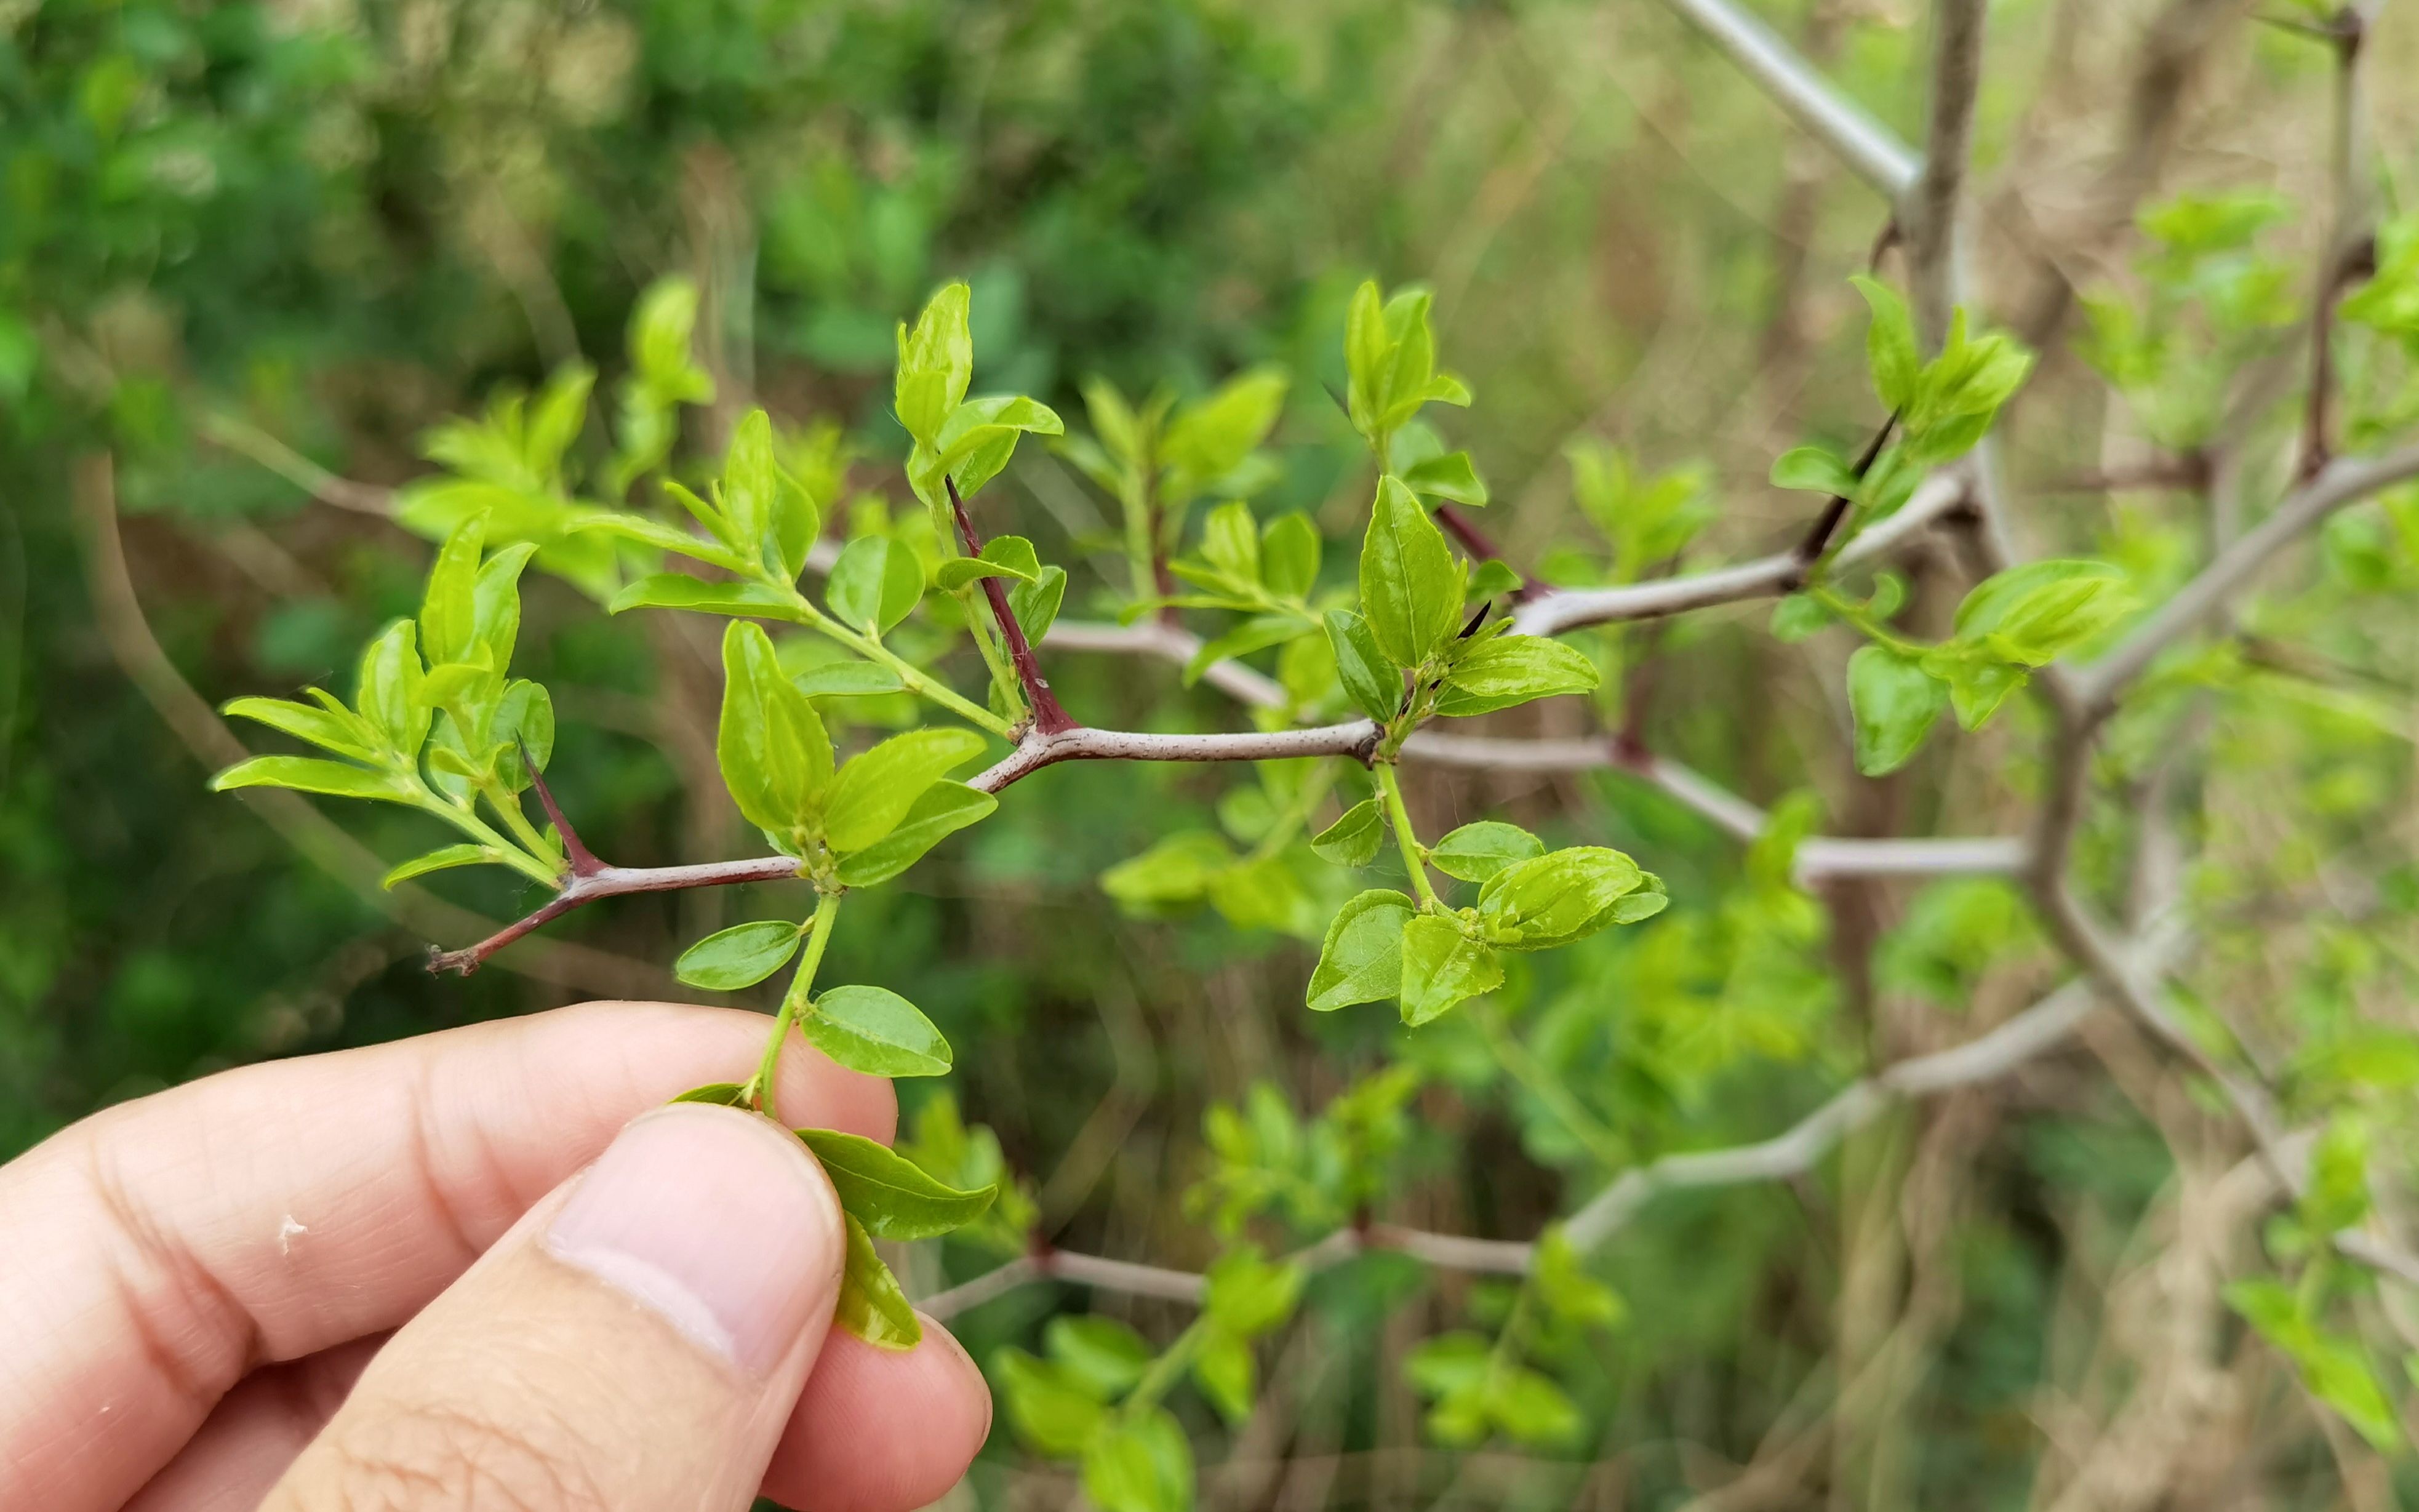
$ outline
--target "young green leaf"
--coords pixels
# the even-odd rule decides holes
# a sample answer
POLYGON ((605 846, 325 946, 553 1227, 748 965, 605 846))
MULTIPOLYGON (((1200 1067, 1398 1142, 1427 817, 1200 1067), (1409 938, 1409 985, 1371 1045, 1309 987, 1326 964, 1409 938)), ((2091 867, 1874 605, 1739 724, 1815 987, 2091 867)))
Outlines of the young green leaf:
POLYGON ((1207 830, 1187 830, 1164 836, 1141 854, 1105 871, 1099 879, 1103 889, 1126 910, 1147 916, 1165 914, 1200 902, 1215 878, 1234 864, 1235 855, 1221 836, 1207 830))
POLYGON ((1404 696, 1402 667, 1387 658, 1363 615, 1342 609, 1330 609, 1322 621, 1333 654, 1337 676, 1348 697, 1371 718, 1383 724, 1399 713, 1404 696))
POLYGON ((997 809, 997 798, 961 782, 946 779, 933 782, 915 801, 894 829, 874 843, 842 857, 837 870, 838 880, 845 887, 871 887, 889 880, 908 869, 948 835, 980 821, 997 809))
POLYGON ((1453 451, 1417 462, 1402 471, 1402 479, 1415 493, 1441 498, 1477 508, 1489 503, 1489 493, 1467 451, 1453 451))
POLYGON ((276 787, 315 794, 404 803, 418 803, 419 794, 405 777, 317 758, 270 755, 251 758, 217 774, 209 783, 212 792, 254 787, 276 787))
POLYGON ((979 557, 956 557, 943 563, 936 572, 935 582, 943 591, 952 592, 982 578, 996 578, 1026 584, 1037 583, 1042 571, 1036 551, 1027 538, 1003 534, 984 543, 979 557))
POLYGON ((1904 301, 1893 290, 1871 277, 1856 275, 1849 280, 1866 301, 1872 311, 1867 341, 1869 364, 1875 393, 1887 409, 1903 413, 1915 403, 1920 358, 1910 315, 1904 301))
POLYGON ((936 445, 942 425, 963 399, 971 378, 973 356, 968 322, 970 293, 964 282, 948 283, 932 296, 912 330, 902 322, 898 328, 898 360, 894 389, 895 413, 911 437, 928 447, 936 445))
POLYGON ((1489 640, 1469 642, 1455 656, 1435 706, 1438 714, 1450 717, 1467 717, 1500 710, 1543 698, 1592 691, 1601 679, 1594 660, 1576 648, 1555 640, 1518 634, 1501 634, 1489 640))
POLYGON ((380 734, 349 710, 305 704, 297 702, 258 697, 242 697, 222 705, 222 712, 229 717, 252 719, 343 756, 364 762, 377 761, 380 734))
POLYGON ((1401 943, 1400 1006, 1403 1023, 1414 1027, 1427 1024, 1458 1003, 1499 987, 1504 979, 1501 959, 1490 946, 1466 935, 1458 920, 1425 914, 1413 917, 1405 923, 1401 943))
POLYGON ((844 1214, 846 1240, 845 1261, 834 1320, 854 1335, 886 1350, 904 1350, 914 1348, 921 1338, 920 1321, 897 1279, 876 1251, 866 1227, 854 1214, 844 1214))
POLYGON ((1308 1275, 1298 1262, 1270 1260, 1256 1243, 1243 1243, 1226 1252, 1211 1264, 1205 1276, 1203 1302, 1205 1315, 1221 1329, 1243 1338, 1256 1337, 1276 1328, 1292 1316, 1308 1275))
POLYGON ((1009 591, 1011 610, 1031 643, 1039 645, 1047 635, 1058 613, 1068 579, 1064 569, 1055 564, 1043 565, 1037 579, 1029 583, 1019 583, 1009 591))
POLYGON ((1484 884, 1509 866, 1545 855, 1547 847, 1536 836, 1516 825, 1499 821, 1477 821, 1458 827, 1442 837, 1430 851, 1428 859, 1439 871, 1464 882, 1484 884))
POLYGON ((675 963, 675 975, 682 982, 715 992, 737 991, 760 982, 789 962, 799 948, 803 933, 798 925, 785 920, 761 920, 734 926, 706 936, 688 948, 675 963))
POLYGON ((1169 492, 1179 500, 1219 484, 1236 472, 1264 440, 1281 414, 1289 380, 1282 370, 1261 366, 1238 375, 1206 397, 1180 409, 1167 426, 1158 453, 1171 475, 1169 492))
POLYGON ((1147 1341, 1128 1324, 1105 1317, 1062 1315, 1051 1319, 1043 1331, 1044 1351, 1057 1366, 1081 1381, 1089 1393, 1102 1400, 1114 1400, 1132 1389, 1148 1370, 1154 1352, 1147 1341))
POLYGON ((1919 748, 1949 700, 1949 687, 1923 669, 1919 662, 1881 645, 1868 645, 1857 650, 1849 660, 1847 688, 1855 725, 1854 745, 1857 768, 1866 776, 1882 776, 1902 766, 1919 748))
POLYGON ((771 641, 759 625, 736 620, 727 627, 723 644, 725 687, 716 749, 724 779, 744 816, 768 834, 787 837, 811 824, 834 780, 830 741, 809 701, 783 674, 771 641))
POLYGON ((617 614, 633 609, 658 608, 743 616, 786 618, 793 612, 791 601, 777 590, 757 583, 704 580, 681 574, 666 573, 639 578, 619 591, 608 606, 609 612, 617 614))
POLYGON ((1770 481, 1774 486, 1838 497, 1855 497, 1859 482, 1848 463, 1826 448, 1808 445, 1792 449, 1776 459, 1770 471, 1770 481))
POLYGON ((1648 877, 1622 852, 1602 847, 1573 847, 1515 863, 1497 872, 1483 885, 1477 906, 1492 942, 1514 949, 1537 950, 1564 946, 1618 921, 1621 902, 1645 886, 1648 877))
POLYGON ((1548 1228, 1538 1241, 1531 1277, 1547 1310, 1559 1320, 1582 1326, 1617 1328, 1626 1319, 1626 1308, 1613 1289, 1583 1270, 1579 1255, 1560 1225, 1548 1228))
POLYGON ((1020 1350, 1006 1349, 994 1355, 993 1369, 1000 1386, 1009 1422, 1028 1443, 1043 1454, 1063 1458, 1081 1455, 1107 1418, 1102 1393, 1058 1364, 1040 1360, 1020 1350))
POLYGON ((732 432, 722 474, 720 502, 736 545, 750 562, 777 568, 784 553, 775 532, 781 502, 782 482, 774 457, 772 427, 768 414, 759 408, 747 412, 732 432))
POLYGON ((886 695, 901 691, 904 686, 897 672, 887 666, 867 661, 843 660, 824 663, 809 669, 791 679, 796 687, 810 698, 886 695))
POLYGON ((1411 900, 1400 892, 1374 888, 1357 895, 1344 904, 1327 929, 1319 959, 1307 985, 1306 1007, 1317 1011, 1329 1011, 1352 1004, 1394 998, 1400 992, 1403 929, 1415 910, 1411 900))
POLYGON ((924 580, 922 565, 905 543, 884 536, 867 535, 850 542, 836 560, 825 585, 825 602, 834 616, 852 627, 880 636, 904 619, 923 595, 924 580))
POLYGON ((405 619, 393 624, 368 645, 360 663, 355 705, 358 715, 379 734, 387 749, 407 759, 417 755, 427 735, 434 711, 422 691, 424 674, 416 643, 416 625, 405 619))
POLYGON ((1384 822, 1379 802, 1371 797, 1350 807, 1335 822, 1312 838, 1309 842, 1315 854, 1333 862, 1353 868, 1367 866, 1378 853, 1384 836, 1384 822))
POLYGON ((1303 513, 1290 511, 1269 521, 1260 533, 1259 555, 1261 579, 1270 593, 1285 599, 1304 599, 1316 584, 1322 552, 1322 543, 1315 523, 1303 513))
POLYGON ((845 1209, 877 1237, 895 1240, 925 1239, 946 1234, 978 1218, 996 1195, 994 1186, 965 1191, 948 1186, 886 1146, 858 1135, 832 1130, 804 1129, 795 1132, 820 1160, 845 1209))
POLYGON ((722 1106, 744 1107, 747 1103, 747 1090, 744 1085, 733 1083, 715 1083, 702 1085, 686 1090, 669 1100, 673 1103, 693 1103, 722 1106))
POLYGON ((475 632, 475 588, 487 518, 484 513, 471 516, 449 532, 439 547, 426 581, 418 622, 420 649, 430 664, 436 665, 466 659, 475 632))
POLYGON ((1202 558, 1225 578, 1240 585, 1256 586, 1261 582, 1260 531, 1249 505, 1240 501, 1228 501, 1210 511, 1205 522, 1200 549, 1202 558))
POLYGON ((984 737, 969 730, 932 727, 897 735, 855 757, 840 768, 827 806, 825 838, 834 851, 844 854, 865 850, 898 829, 919 798, 948 773, 978 756, 984 748, 984 737))
POLYGON ((1392 475, 1381 478, 1360 557, 1359 579, 1363 612, 1378 647, 1397 666, 1415 669, 1459 628, 1462 603, 1462 569, 1441 532, 1412 492, 1392 475))
POLYGON ((406 881, 439 871, 468 865, 505 861, 505 854, 490 846, 469 843, 461 843, 439 848, 401 863, 390 870, 381 879, 380 887, 390 889, 406 881))
POLYGON ((1099 1512, 1190 1512, 1194 1501, 1194 1473, 1190 1444, 1179 1424, 1163 1408, 1154 1407, 1138 1416, 1122 1414, 1109 1419, 1084 1447, 1081 1480, 1086 1497, 1099 1512))
POLYGON ((800 1030, 807 1041, 845 1069, 890 1078, 946 1074, 951 1065, 951 1051, 944 1036, 916 1006, 893 991, 871 985, 848 985, 832 988, 813 999, 812 1011, 799 1019, 800 1030))
POLYGON ((1240 1424, 1250 1416, 1256 1396, 1256 1363, 1248 1342, 1225 1330, 1208 1330, 1195 1350, 1191 1366, 1193 1379, 1203 1396, 1228 1424, 1240 1424))

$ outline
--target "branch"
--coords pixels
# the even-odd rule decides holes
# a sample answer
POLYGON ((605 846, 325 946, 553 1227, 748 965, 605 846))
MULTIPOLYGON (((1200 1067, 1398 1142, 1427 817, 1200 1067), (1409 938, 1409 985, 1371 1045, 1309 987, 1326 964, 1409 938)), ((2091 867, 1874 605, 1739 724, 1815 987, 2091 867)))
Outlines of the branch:
POLYGON ((2289 495, 2268 517, 2224 549, 2198 575, 2146 619, 2117 648, 2075 675, 2086 723, 2096 724, 2113 712, 2118 699, 2170 644, 2183 638, 2244 585, 2287 544, 2339 509, 2419 473, 2419 444, 2372 457, 2335 459, 2289 495))
MULTIPOLYGON (((1899 1103, 1998 1079, 2060 1043, 2098 1005, 2090 981, 2076 980, 1974 1041, 1950 1049, 1904 1060, 1873 1076, 1853 1083, 1780 1135, 1760 1143, 1719 1150, 1672 1154, 1624 1173, 1570 1218, 1564 1231, 1582 1251, 1599 1245, 1624 1227, 1654 1197, 1667 1191, 1780 1180, 1809 1171, 1841 1140, 1899 1103)), ((2144 959, 2163 962, 2181 950, 2181 931, 2163 931, 2137 951, 2144 959)))
MULTIPOLYGON (((979 580, 1010 655, 1011 661, 1032 712, 1034 729, 1042 735, 1056 735, 1075 729, 1075 721, 1066 714, 1043 676, 1024 628, 1014 614, 1000 579, 987 576, 979 580)), ((952 478, 943 476, 964 552, 969 557, 980 557, 982 544, 952 478)))
POLYGON ((1380 734, 1373 721, 1364 719, 1325 726, 1230 733, 1165 733, 1099 730, 1079 726, 1052 734, 1037 729, 1024 737, 1009 756, 968 781, 970 786, 994 794, 1038 770, 1068 761, 1116 760, 1191 763, 1278 760, 1313 756, 1348 756, 1366 764, 1380 734))
MULTIPOLYGON (((1522 607, 1513 616, 1515 632, 1548 636, 1589 625, 1652 618, 1724 604, 1784 594, 1803 585, 1807 564, 1795 548, 1729 567, 1620 587, 1547 592, 1522 607)), ((1863 530, 1838 551, 1835 562, 1845 565, 1872 559, 1901 545, 1966 504, 1966 486, 1958 477, 1937 472, 1926 480, 1898 512, 1863 530)))
POLYGON ((284 478, 322 502, 351 512, 391 518, 394 513, 393 490, 347 479, 328 471, 260 428, 226 414, 206 415, 200 427, 205 440, 246 457, 284 478))
POLYGON ((1937 0, 1934 8, 1933 72, 1927 143, 1921 172, 1901 210, 1908 234, 1908 256, 1918 326, 1928 346, 1937 347, 1948 327, 1951 309, 1962 299, 1963 255, 1958 209, 1970 150, 1976 100, 1980 89, 1986 0, 1937 0))
POLYGON ((2299 475, 2303 480, 2315 475, 2333 455, 2329 412, 2334 382, 2332 347, 2336 305, 2349 287, 2376 271, 2375 239, 2362 234, 2366 216, 2360 166, 2361 69, 2369 17, 2356 5, 2340 6, 2330 22, 2327 35, 2336 57, 2333 116, 2331 223, 2321 255, 2310 321, 2311 364, 2299 475))
POLYGON ((1810 65, 1760 21, 1728 0, 1664 0, 1668 8, 1704 36, 1800 127, 1841 158, 1851 170, 1896 205, 1917 181, 1920 165, 1909 147, 1810 65))
POLYGON ((575 873, 542 907, 471 946, 452 951, 432 951, 428 964, 430 971, 470 975, 499 950, 574 909, 606 898, 690 888, 792 879, 800 876, 799 861, 786 855, 656 868, 628 868, 595 862, 596 870, 575 873))

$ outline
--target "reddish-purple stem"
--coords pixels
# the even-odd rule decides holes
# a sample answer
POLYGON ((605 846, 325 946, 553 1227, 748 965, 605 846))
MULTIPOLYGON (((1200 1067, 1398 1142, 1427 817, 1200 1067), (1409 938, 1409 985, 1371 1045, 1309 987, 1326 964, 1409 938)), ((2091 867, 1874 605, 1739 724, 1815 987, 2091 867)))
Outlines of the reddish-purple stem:
POLYGON ((793 878, 799 874, 799 862, 792 856, 775 856, 740 860, 659 868, 625 868, 597 862, 597 870, 576 873, 539 909, 476 944, 455 951, 431 951, 429 969, 470 975, 493 954, 559 917, 587 903, 609 897, 793 878))
MULTIPOLYGON (((1045 736, 1060 734, 1078 728, 1053 693, 1023 628, 1014 614, 999 578, 992 577, 979 579, 1009 651, 1011 661, 1031 708, 1035 730, 1045 736)), ((954 482, 945 475, 944 479, 965 555, 979 558, 982 544, 954 482)))
MULTIPOLYGON (((1487 535, 1449 503, 1442 503, 1435 512, 1439 524, 1456 539, 1473 560, 1505 562, 1503 555, 1487 535)), ((1519 584, 1512 595, 1516 603, 1526 603, 1541 591, 1541 585, 1515 568, 1519 584)))

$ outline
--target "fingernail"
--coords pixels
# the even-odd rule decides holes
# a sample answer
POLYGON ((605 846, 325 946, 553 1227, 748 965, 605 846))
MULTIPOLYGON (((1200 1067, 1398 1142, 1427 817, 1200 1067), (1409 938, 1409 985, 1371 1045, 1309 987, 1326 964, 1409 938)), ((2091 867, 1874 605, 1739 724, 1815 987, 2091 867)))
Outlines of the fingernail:
POLYGON ((655 1312, 703 1349, 751 1374, 762 1375, 779 1360, 807 1328, 824 1326, 835 1303, 842 1247, 841 1220, 829 1185, 802 1148, 774 1125, 751 1115, 704 1105, 679 1105, 650 1113, 627 1126, 578 1182, 542 1242, 556 1258, 590 1273, 655 1312))

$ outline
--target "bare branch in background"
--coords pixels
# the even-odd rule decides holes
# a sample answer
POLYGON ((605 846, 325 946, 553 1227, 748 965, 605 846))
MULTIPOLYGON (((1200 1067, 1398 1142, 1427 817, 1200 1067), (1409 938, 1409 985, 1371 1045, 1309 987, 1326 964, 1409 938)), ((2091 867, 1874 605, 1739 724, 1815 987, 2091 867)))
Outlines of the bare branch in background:
POLYGON ((1667 7, 1717 46, 1738 69, 1799 126, 1838 155, 1850 169, 1896 206, 1915 183, 1921 168, 1913 151, 1749 12, 1727 0, 1664 0, 1667 7))
POLYGON ((1962 301, 1964 247, 1961 224, 1961 196, 1970 151, 1976 102, 1981 80, 1981 54, 1986 11, 1985 0, 1936 0, 1934 7, 1932 86, 1926 151, 1920 175, 1900 213, 1906 231, 1914 311, 1918 331, 1928 346, 1937 347, 1948 327, 1952 307, 1962 301))

